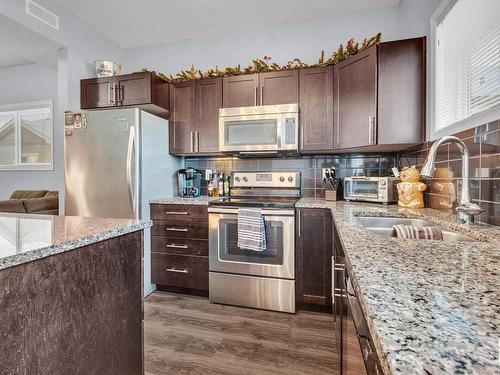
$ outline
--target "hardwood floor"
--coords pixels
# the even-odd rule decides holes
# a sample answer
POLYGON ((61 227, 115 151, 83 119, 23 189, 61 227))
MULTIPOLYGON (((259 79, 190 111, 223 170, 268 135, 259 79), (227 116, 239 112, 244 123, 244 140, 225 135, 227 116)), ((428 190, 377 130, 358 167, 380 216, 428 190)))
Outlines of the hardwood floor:
POLYGON ((288 375, 299 374, 303 375, 336 374, 337 362, 333 315, 309 312, 298 312, 296 315, 214 304, 210 304, 207 298, 160 292, 155 292, 146 298, 144 307, 145 361, 146 375, 186 374, 242 374, 249 375, 284 374, 288 375))

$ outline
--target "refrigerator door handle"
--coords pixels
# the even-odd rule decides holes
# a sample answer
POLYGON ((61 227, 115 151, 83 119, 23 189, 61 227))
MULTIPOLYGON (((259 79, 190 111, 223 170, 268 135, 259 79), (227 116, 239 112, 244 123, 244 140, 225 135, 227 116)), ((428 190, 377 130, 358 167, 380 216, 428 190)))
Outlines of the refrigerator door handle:
POLYGON ((126 174, 128 189, 129 196, 129 200, 133 213, 137 212, 136 211, 136 206, 134 193, 133 189, 132 172, 132 158, 134 149, 135 141, 135 126, 130 126, 129 140, 128 145, 126 164, 126 174))

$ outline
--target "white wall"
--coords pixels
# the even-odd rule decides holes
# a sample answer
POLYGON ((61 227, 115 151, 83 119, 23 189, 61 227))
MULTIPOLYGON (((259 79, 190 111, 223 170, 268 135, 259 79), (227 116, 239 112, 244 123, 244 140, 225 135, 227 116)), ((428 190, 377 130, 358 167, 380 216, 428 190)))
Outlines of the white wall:
MULTIPOLYGON (((7 68, 0 68, 0 105, 20 103, 44 100, 52 100, 55 108, 57 107, 58 85, 57 69, 53 66, 49 66, 40 64, 30 64, 7 68)), ((57 168, 53 171, 22 171, 0 172, 0 200, 9 198, 12 191, 19 189, 34 189, 61 190, 62 166, 56 164, 57 168)), ((63 151, 61 150, 62 142, 61 130, 54 125, 54 135, 55 139, 54 150, 54 154, 58 155, 63 151)))
POLYGON ((429 35, 430 17, 442 0, 402 0, 398 6, 331 17, 269 27, 263 29, 249 30, 169 43, 155 46, 127 49, 125 69, 129 72, 145 68, 173 75, 182 70, 190 68, 192 63, 197 69, 205 70, 217 66, 222 67, 249 64, 253 58, 269 55, 279 64, 284 64, 290 59, 297 57, 308 63, 316 63, 321 50, 325 50, 325 56, 329 56, 342 42, 343 44, 353 36, 358 42, 381 31, 383 41, 429 35))
MULTIPOLYGON (((60 206, 63 207, 64 177, 64 152, 63 115, 65 110, 79 111, 80 107, 80 79, 95 76, 93 61, 97 59, 107 59, 119 62, 124 60, 125 53, 122 48, 94 30, 88 25, 52 1, 48 0, 36 0, 42 5, 59 16, 60 22, 59 32, 25 14, 24 0, 0 0, 0 14, 9 18, 51 40, 59 44, 63 47, 57 54, 57 70, 55 74, 54 105, 54 134, 55 138, 54 153, 54 171, 46 172, 0 172, 0 199, 4 198, 9 195, 10 191, 20 188, 49 188, 61 191, 60 206)), ((39 81, 39 87, 50 87, 49 82, 39 81)), ((29 97, 31 91, 29 87, 23 91, 29 97)), ((20 86, 27 81, 23 79, 18 82, 20 86)), ((0 83, 3 90, 3 83, 0 79, 0 83)), ((33 94, 39 92, 38 88, 33 94)))
POLYGON ((260 29, 229 33, 201 38, 181 41, 160 45, 130 49, 126 50, 126 63, 124 68, 129 72, 145 67, 168 74, 174 74, 183 69, 190 68, 192 63, 197 68, 204 70, 217 66, 222 67, 249 64, 253 58, 270 55, 276 63, 284 64, 290 59, 297 57, 308 63, 315 63, 319 57, 321 50, 325 50, 325 56, 330 55, 342 43, 353 37, 360 41, 381 31, 384 41, 398 38, 398 7, 391 7, 381 9, 281 25, 260 29))

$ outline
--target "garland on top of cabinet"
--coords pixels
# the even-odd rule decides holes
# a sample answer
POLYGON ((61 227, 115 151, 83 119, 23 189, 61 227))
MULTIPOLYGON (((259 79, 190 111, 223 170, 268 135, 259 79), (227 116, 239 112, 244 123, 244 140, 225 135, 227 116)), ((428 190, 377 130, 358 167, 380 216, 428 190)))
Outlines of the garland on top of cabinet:
MULTIPOLYGON (((298 57, 291 60, 285 65, 281 66, 275 62, 271 62, 272 58, 268 56, 252 60, 252 65, 242 68, 239 64, 235 67, 227 67, 221 71, 217 66, 213 69, 203 72, 197 69, 192 65, 190 69, 181 71, 174 76, 156 72, 157 75, 169 82, 180 82, 193 80, 250 74, 255 73, 274 72, 286 70, 327 66, 336 64, 380 42, 381 37, 381 32, 368 39, 365 38, 361 45, 352 38, 347 43, 345 47, 341 44, 338 48, 329 58, 325 60, 323 50, 317 63, 309 65, 303 62, 298 57)), ((140 72, 147 72, 149 68, 144 68, 140 72)))

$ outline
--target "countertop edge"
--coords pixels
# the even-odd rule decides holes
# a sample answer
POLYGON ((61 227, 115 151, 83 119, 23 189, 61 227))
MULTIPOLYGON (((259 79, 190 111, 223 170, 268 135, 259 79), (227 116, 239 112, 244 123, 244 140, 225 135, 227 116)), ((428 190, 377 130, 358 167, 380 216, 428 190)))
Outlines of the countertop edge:
POLYGON ((152 226, 152 220, 145 221, 120 228, 112 229, 104 232, 98 233, 58 244, 40 248, 24 253, 11 255, 0 260, 0 271, 6 269, 50 256, 55 255, 103 241, 142 230, 143 230, 152 226))

